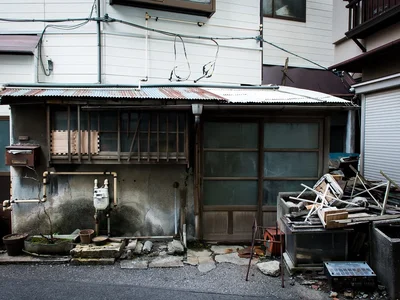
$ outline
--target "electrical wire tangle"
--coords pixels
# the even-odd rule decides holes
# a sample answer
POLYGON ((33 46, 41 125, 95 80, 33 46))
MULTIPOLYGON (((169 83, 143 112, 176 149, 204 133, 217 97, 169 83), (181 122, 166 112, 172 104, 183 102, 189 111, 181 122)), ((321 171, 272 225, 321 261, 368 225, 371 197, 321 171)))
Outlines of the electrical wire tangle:
POLYGON ((96 4, 96 0, 94 0, 91 9, 90 13, 88 18, 82 22, 74 25, 49 25, 51 24, 46 25, 41 33, 38 43, 38 55, 40 63, 42 70, 46 77, 51 75, 51 71, 46 69, 44 65, 42 54, 42 50, 43 40, 45 33, 48 28, 52 28, 60 30, 74 30, 79 28, 89 23, 91 20, 93 13, 97 8, 96 4))
POLYGON ((204 74, 193 82, 196 83, 200 80, 204 78, 209 78, 213 75, 218 56, 219 50, 219 45, 217 41, 215 39, 211 38, 211 42, 212 41, 216 44, 217 48, 214 60, 209 62, 204 65, 202 70, 204 74))
POLYGON ((188 80, 191 74, 191 69, 189 60, 188 60, 186 48, 185 44, 181 36, 179 35, 175 35, 174 44, 174 66, 170 74, 169 81, 173 81, 173 79, 174 79, 179 82, 188 80), (183 49, 187 67, 188 69, 188 73, 186 77, 183 77, 177 74, 177 70, 179 66, 178 64, 177 66, 177 55, 176 42, 178 38, 179 38, 182 44, 183 49))

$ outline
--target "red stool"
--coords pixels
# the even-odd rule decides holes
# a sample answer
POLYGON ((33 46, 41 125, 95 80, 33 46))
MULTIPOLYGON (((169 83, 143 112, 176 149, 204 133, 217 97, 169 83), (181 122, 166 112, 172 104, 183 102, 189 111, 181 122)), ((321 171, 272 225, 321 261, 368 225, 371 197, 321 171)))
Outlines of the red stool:
POLYGON ((280 236, 282 233, 282 248, 284 253, 285 245, 284 241, 285 243, 284 233, 280 231, 280 229, 276 230, 276 227, 267 227, 266 229, 265 227, 264 238, 264 244, 267 250, 274 256, 280 256, 280 242, 280 236))

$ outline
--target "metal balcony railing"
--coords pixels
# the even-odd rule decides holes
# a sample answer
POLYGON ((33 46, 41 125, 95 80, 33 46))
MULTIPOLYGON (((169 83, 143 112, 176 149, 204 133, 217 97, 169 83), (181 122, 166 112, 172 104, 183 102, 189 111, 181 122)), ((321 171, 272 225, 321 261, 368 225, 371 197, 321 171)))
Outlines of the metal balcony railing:
POLYGON ((345 7, 349 9, 349 31, 367 22, 396 8, 396 9, 400 7, 400 0, 353 0, 345 7))

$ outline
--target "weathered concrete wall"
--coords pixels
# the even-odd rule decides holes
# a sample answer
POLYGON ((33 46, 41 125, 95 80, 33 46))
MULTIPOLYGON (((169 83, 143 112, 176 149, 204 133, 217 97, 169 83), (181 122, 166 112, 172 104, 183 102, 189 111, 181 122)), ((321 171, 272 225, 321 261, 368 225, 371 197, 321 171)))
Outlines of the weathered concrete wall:
MULTIPOLYGON (((186 171, 186 165, 115 165, 54 165, 56 171, 107 171, 118 172, 118 206, 111 211, 111 232, 113 236, 173 235, 174 231, 174 195, 173 182, 179 182, 179 189, 177 196, 178 204, 183 203, 186 208, 186 221, 189 237, 194 236, 193 195, 193 176, 186 171)), ((109 187, 110 201, 113 200, 113 176, 79 175, 50 175, 49 179, 47 201, 42 204, 30 203, 14 204, 12 214, 12 226, 14 232, 45 233, 49 231, 48 220, 44 212, 44 207, 52 219, 54 232, 69 233, 76 229, 94 228, 93 182, 97 177, 100 186, 107 177, 110 183, 109 187)), ((15 142, 19 135, 29 135, 32 143, 36 143, 42 146, 41 164, 35 171, 24 167, 12 168, 12 199, 35 199, 42 196, 42 175, 46 167, 46 156, 42 153, 47 153, 46 140, 45 108, 41 107, 20 106, 12 108, 13 120, 12 134, 15 142)), ((107 230, 106 221, 103 214, 101 218, 100 231, 107 230)))

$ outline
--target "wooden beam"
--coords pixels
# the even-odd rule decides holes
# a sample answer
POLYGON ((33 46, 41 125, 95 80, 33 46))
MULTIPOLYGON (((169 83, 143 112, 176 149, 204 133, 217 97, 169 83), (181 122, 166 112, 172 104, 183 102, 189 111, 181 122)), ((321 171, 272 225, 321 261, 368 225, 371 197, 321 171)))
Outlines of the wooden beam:
POLYGON ((51 159, 51 121, 50 116, 51 114, 50 109, 50 105, 47 105, 46 108, 46 121, 47 139, 48 154, 47 163, 47 167, 50 167, 51 159))
POLYGON ((88 124, 88 161, 91 161, 91 115, 90 111, 87 112, 88 124))
POLYGON ((68 150, 67 148, 68 154, 68 160, 71 164, 72 157, 71 152, 71 107, 72 106, 68 105, 67 118, 67 126, 68 144, 68 150))
POLYGON ((117 113, 117 158, 119 163, 121 160, 121 127, 120 114, 120 110, 118 110, 117 113))
POLYGON ((127 161, 129 162, 131 157, 132 149, 133 151, 134 144, 136 137, 138 134, 141 120, 141 116, 139 115, 136 128, 134 135, 131 142, 130 149, 128 156, 128 157, 127 161))
POLYGON ((81 163, 81 108, 79 104, 77 107, 77 123, 78 141, 78 162, 81 163))

